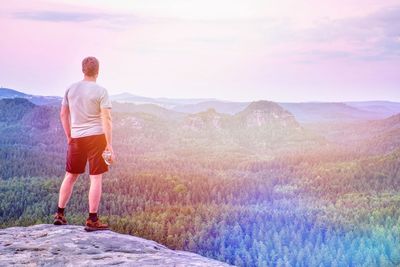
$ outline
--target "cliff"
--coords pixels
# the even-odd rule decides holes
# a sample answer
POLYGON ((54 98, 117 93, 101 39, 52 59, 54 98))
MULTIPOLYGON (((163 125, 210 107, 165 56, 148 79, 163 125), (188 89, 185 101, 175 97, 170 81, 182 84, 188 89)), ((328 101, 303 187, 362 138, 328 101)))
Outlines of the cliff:
POLYGON ((120 234, 111 231, 85 232, 82 226, 73 225, 61 226, 57 226, 45 224, 41 224, 27 227, 13 227, 0 230, 0 266, 18 265, 39 266, 108 266, 112 265, 125 266, 230 266, 221 262, 203 257, 197 254, 183 251, 171 250, 162 245, 152 241, 133 236, 120 234))

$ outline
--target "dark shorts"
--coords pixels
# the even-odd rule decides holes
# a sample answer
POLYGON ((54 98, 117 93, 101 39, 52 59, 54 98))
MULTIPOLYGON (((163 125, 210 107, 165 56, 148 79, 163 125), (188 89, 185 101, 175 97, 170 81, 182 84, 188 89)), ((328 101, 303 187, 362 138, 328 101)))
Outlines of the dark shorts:
POLYGON ((101 174, 108 171, 108 165, 104 161, 102 154, 105 149, 107 144, 106 139, 104 134, 99 135, 95 135, 76 138, 72 138, 72 142, 68 145, 66 163, 66 171, 70 173, 80 174, 85 172, 86 162, 89 161, 89 174, 92 175, 101 174))

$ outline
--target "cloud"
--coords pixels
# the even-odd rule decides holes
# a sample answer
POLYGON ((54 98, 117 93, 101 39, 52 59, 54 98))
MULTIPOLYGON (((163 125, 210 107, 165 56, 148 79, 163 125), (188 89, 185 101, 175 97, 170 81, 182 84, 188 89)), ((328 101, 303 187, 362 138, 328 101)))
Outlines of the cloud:
POLYGON ((45 11, 41 11, 37 12, 18 12, 14 13, 14 18, 28 20, 48 21, 57 22, 63 22, 67 21, 74 22, 79 22, 96 20, 100 19, 104 19, 104 15, 102 14, 79 13, 73 12, 65 12, 45 11))
POLYGON ((308 51, 306 52, 302 52, 301 55, 306 57, 310 59, 310 60, 314 59, 322 59, 326 60, 337 59, 346 59, 351 57, 352 55, 351 53, 346 51, 340 50, 319 50, 315 49, 315 50, 308 51))
MULTIPOLYGON (((125 30, 136 24, 159 24, 166 34, 160 34, 159 27, 150 28, 162 36, 169 34, 177 37, 171 44, 175 47, 178 40, 181 45, 187 44, 193 46, 200 45, 209 46, 219 50, 226 47, 240 46, 244 50, 260 46, 270 54, 279 51, 290 58, 294 57, 299 61, 317 62, 328 60, 349 60, 376 61, 396 58, 400 57, 400 6, 382 9, 368 15, 338 19, 322 19, 318 21, 311 27, 305 28, 297 23, 295 19, 281 17, 277 18, 268 17, 258 18, 235 18, 211 19, 164 17, 137 16, 137 14, 119 13, 109 13, 103 10, 87 12, 82 12, 78 10, 36 10, 18 11, 11 13, 14 18, 22 20, 39 21, 58 23, 68 22, 73 23, 86 23, 93 22, 97 26, 114 30, 125 30)), ((156 43, 152 39, 152 44, 156 43)))
POLYGON ((323 59, 329 58, 335 55, 337 51, 342 51, 343 54, 354 59, 370 61, 391 59, 400 57, 400 47, 399 43, 400 33, 400 7, 392 7, 383 9, 363 17, 357 17, 335 20, 331 20, 327 19, 316 23, 314 27, 304 32, 304 41, 313 43, 315 45, 325 44, 331 48, 320 50, 314 56, 323 59), (339 42, 347 47, 335 47, 339 42))
POLYGON ((102 13, 86 12, 64 11, 21 11, 12 13, 13 18, 23 20, 43 21, 48 22, 53 22, 57 23, 62 22, 72 22, 76 23, 85 22, 107 22, 116 25, 123 25, 128 23, 139 22, 144 20, 130 14, 112 14, 102 13))

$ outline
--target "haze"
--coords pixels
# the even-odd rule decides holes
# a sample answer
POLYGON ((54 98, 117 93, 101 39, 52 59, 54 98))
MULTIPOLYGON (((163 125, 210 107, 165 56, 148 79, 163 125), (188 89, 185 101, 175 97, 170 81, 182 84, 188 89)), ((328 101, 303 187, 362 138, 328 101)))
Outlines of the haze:
POLYGON ((83 57, 92 54, 101 60, 101 72, 98 82, 109 90, 110 94, 125 92, 152 97, 194 98, 201 97, 240 101, 248 101, 262 99, 293 102, 311 101, 390 100, 399 102, 400 68, 400 7, 397 1, 363 1, 359 0, 339 1, 303 1, 209 0, 99 1, 0 1, 0 31, 3 37, 0 43, 0 85, 33 94, 61 96, 71 83, 81 79, 80 63, 83 57))

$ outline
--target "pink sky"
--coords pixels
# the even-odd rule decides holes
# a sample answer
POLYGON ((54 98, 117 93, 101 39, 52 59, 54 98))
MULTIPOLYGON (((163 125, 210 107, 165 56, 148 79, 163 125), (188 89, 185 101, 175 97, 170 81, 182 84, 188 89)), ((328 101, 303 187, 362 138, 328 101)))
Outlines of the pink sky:
POLYGON ((206 0, 170 0, 104 1, 100 0, 40 1, 0 1, 0 31, 3 37, 0 43, 0 85, 33 94, 62 95, 67 86, 81 78, 80 62, 86 55, 94 55, 101 60, 101 72, 98 82, 109 90, 110 94, 125 92, 143 96, 184 98, 203 97, 245 101, 261 99, 296 102, 305 101, 390 100, 400 102, 400 27, 400 5, 398 1, 351 0, 347 1, 310 1, 206 0))

